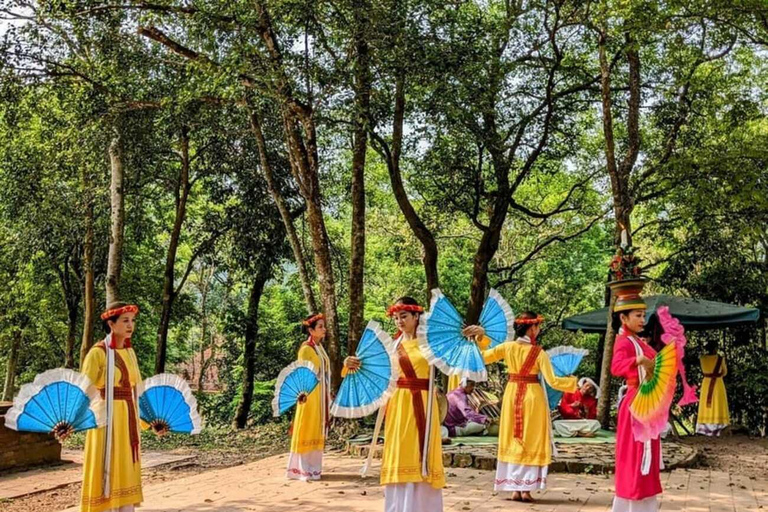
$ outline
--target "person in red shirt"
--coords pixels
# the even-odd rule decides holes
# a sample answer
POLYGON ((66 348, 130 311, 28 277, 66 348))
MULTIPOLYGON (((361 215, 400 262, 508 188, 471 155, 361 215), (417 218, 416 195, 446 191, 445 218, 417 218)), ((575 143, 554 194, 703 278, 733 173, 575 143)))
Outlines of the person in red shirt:
POLYGON ((597 403, 600 393, 600 389, 593 380, 587 377, 579 379, 579 389, 573 393, 564 393, 558 408, 561 418, 552 423, 557 435, 564 437, 580 436, 585 437, 593 437, 602 425, 596 420, 597 412, 597 403))

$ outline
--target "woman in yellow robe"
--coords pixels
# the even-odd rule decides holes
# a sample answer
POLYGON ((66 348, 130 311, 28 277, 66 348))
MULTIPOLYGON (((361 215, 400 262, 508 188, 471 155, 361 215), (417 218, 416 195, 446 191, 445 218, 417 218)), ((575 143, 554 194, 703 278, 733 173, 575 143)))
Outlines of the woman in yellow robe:
POLYGON ((303 323, 303 328, 308 337, 307 341, 302 344, 298 352, 297 360, 311 363, 318 375, 319 385, 304 399, 298 402, 292 426, 290 454, 287 470, 287 478, 305 481, 320 480, 322 472, 322 461, 329 416, 328 411, 330 404, 330 362, 322 344, 326 334, 325 320, 322 314, 309 316, 303 323))
MULTIPOLYGON (((106 457, 108 426, 90 430, 86 434, 84 457, 84 471, 81 500, 81 512, 132 512, 142 501, 140 450, 140 423, 136 387, 141 381, 137 358, 130 341, 135 325, 135 317, 138 312, 138 306, 124 303, 114 303, 101 315, 111 334, 104 340, 94 345, 85 358, 82 371, 101 392, 103 398, 108 399, 107 387, 109 378, 108 357, 109 350, 114 353, 112 432, 110 443, 109 457, 106 457)), ((156 432, 163 436, 165 430, 156 432)))
MULTIPOLYGON (((401 297, 388 311, 387 315, 393 318, 398 329, 395 340, 399 362, 399 376, 396 390, 386 405, 379 412, 378 425, 385 414, 385 429, 380 482, 385 486, 385 512, 439 512, 443 510, 442 489, 445 485, 445 474, 442 459, 442 449, 437 400, 430 383, 434 376, 434 368, 430 366, 421 351, 416 334, 423 308, 412 297, 401 297), (429 409, 428 400, 432 402, 431 415, 427 417, 429 409), (422 464, 425 449, 426 453, 426 465, 422 464)), ((345 361, 343 375, 360 367, 360 360, 350 355, 345 361)))
POLYGON ((565 392, 574 392, 577 388, 576 376, 556 377, 547 353, 535 342, 543 318, 531 312, 524 312, 515 319, 515 332, 518 337, 516 341, 503 343, 482 353, 486 364, 504 360, 509 376, 503 398, 500 425, 497 469, 494 487, 496 491, 513 491, 512 500, 532 502, 531 491, 545 488, 548 469, 552 456, 549 412, 545 392, 538 379, 540 373, 550 387, 565 392))
POLYGON ((696 432, 700 434, 711 436, 719 436, 722 431, 731 424, 726 390, 723 378, 728 374, 724 356, 717 354, 715 344, 709 344, 709 354, 701 356, 700 362, 704 377, 702 384, 698 410, 696 432))

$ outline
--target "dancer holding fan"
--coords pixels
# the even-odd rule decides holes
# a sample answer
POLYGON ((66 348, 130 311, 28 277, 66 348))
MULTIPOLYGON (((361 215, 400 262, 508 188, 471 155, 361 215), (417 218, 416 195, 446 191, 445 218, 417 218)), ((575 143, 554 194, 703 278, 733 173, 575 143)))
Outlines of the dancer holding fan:
POLYGON ((21 431, 46 432, 53 434, 62 444, 73 432, 87 431, 84 455, 84 471, 81 504, 82 512, 131 512, 142 501, 139 427, 140 419, 159 436, 172 432, 195 434, 200 433, 202 422, 195 399, 186 381, 172 374, 159 374, 141 383, 138 364, 131 342, 138 306, 125 303, 112 303, 101 316, 108 333, 106 339, 96 344, 87 354, 81 373, 62 368, 50 370, 36 376, 33 382, 22 387, 6 417, 6 427, 21 431))
MULTIPOLYGON (((321 313, 307 317, 302 323, 304 332, 309 337, 301 346, 298 353, 298 361, 314 371, 319 382, 307 393, 300 392, 294 399, 298 401, 292 427, 292 432, 287 473, 287 478, 305 481, 320 479, 322 471, 322 462, 325 440, 330 419, 329 413, 330 401, 330 361, 323 347, 323 343, 326 333, 325 319, 321 313)), ((276 388, 276 401, 281 394, 283 379, 279 378, 276 388)))
POLYGON ((613 328, 618 331, 611 363, 611 374, 626 379, 627 391, 619 403, 616 434, 615 491, 612 512, 655 512, 659 509, 658 496, 662 491, 660 472, 663 467, 660 434, 666 426, 672 400, 674 396, 677 373, 681 374, 684 391, 678 405, 685 405, 696 401, 695 388, 688 386, 682 361, 686 342, 682 325, 670 315, 667 306, 658 308, 656 313, 664 333, 661 340, 667 345, 658 353, 638 336, 645 326, 646 306, 641 295, 646 279, 642 277, 638 259, 630 248, 619 250, 610 267, 614 280, 608 284, 615 297, 613 328))
MULTIPOLYGON (((429 364, 419 340, 417 332, 424 310, 414 298, 402 296, 386 313, 392 317, 397 327, 392 355, 398 366, 396 386, 386 404, 379 409, 372 445, 374 448, 385 413, 386 419, 380 483, 385 486, 385 512, 441 511, 443 507, 442 490, 445 484, 438 410, 434 389, 434 366, 429 364)), ((344 361, 344 376, 351 375, 361 370, 371 358, 363 353, 371 351, 361 343, 359 358, 351 356, 344 361)), ((388 374, 384 350, 378 348, 372 352, 381 353, 382 383, 383 397, 389 396, 386 380, 388 374)), ((382 337, 375 326, 372 334, 363 334, 374 340, 382 337)), ((364 475, 370 465, 370 457, 363 469, 364 475)), ((388 347, 387 341, 375 345, 388 347)), ((352 417, 345 412, 345 417, 352 417)))
MULTIPOLYGON (((515 319, 516 342, 503 343, 483 352, 486 365, 504 359, 509 376, 504 395, 501 414, 497 468, 494 489, 498 491, 513 491, 512 499, 516 501, 534 502, 530 491, 545 488, 548 469, 552 456, 550 419, 546 396, 539 380, 540 373, 548 385, 559 391, 572 392, 576 390, 577 380, 574 376, 560 377, 556 376, 548 355, 536 342, 544 318, 527 310, 515 319)), ((468 334, 482 336, 482 328, 469 329, 468 334)))
MULTIPOLYGON (((106 339, 94 345, 86 356, 82 370, 99 391, 106 402, 107 418, 107 427, 87 431, 84 454, 84 472, 81 502, 81 512, 94 512, 111 511, 130 512, 142 502, 139 426, 139 411, 136 388, 141 381, 137 357, 131 345, 131 338, 135 328, 135 319, 139 309, 136 305, 124 303, 112 303, 101 316, 109 333, 106 339)), ((153 431, 159 435, 165 435, 167 428, 159 427, 153 431)))
POLYGON ((626 379, 627 391, 619 405, 617 417, 615 495, 612 511, 617 512, 656 512, 658 508, 657 495, 662 493, 660 477, 661 462, 661 447, 659 438, 642 442, 636 440, 633 434, 633 420, 630 410, 630 405, 637 394, 640 383, 654 376, 656 351, 637 335, 644 329, 646 306, 640 296, 644 281, 635 279, 632 283, 611 284, 617 298, 614 310, 613 327, 618 330, 611 365, 611 374, 626 379))

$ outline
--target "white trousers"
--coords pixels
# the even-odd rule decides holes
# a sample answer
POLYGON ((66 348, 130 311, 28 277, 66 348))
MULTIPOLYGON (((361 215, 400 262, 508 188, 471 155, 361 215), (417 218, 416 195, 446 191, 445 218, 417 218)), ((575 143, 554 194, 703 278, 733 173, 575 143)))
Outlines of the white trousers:
POLYGON ((305 481, 316 480, 320 480, 322 471, 322 466, 323 450, 317 450, 301 454, 291 452, 290 455, 286 475, 288 479, 293 479, 305 481))
POLYGON ((614 497, 612 512, 657 512, 659 509, 659 505, 657 495, 640 500, 630 500, 618 497, 614 497))
POLYGON ((553 422, 553 426, 556 436, 563 437, 575 437, 581 435, 586 435, 595 434, 600 429, 601 425, 599 421, 586 419, 579 420, 557 420, 553 422))
POLYGON ((494 490, 499 491, 525 491, 529 492, 539 489, 545 489, 548 470, 548 466, 522 465, 498 461, 494 486, 494 490))
POLYGON ((385 501, 384 512, 443 512, 443 504, 442 489, 435 489, 429 483, 423 482, 416 483, 405 483, 389 484, 385 485, 385 501))

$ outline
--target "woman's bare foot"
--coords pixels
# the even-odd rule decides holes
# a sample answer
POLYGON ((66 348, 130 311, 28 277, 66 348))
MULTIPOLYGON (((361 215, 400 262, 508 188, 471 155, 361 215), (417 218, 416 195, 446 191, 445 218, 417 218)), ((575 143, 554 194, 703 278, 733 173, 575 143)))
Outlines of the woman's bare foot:
POLYGON ((534 503, 536 500, 531 496, 530 492, 523 492, 522 495, 522 501, 528 503, 534 503))
POLYGON ((512 495, 512 500, 515 501, 522 501, 522 497, 520 492, 518 491, 514 491, 512 495))

